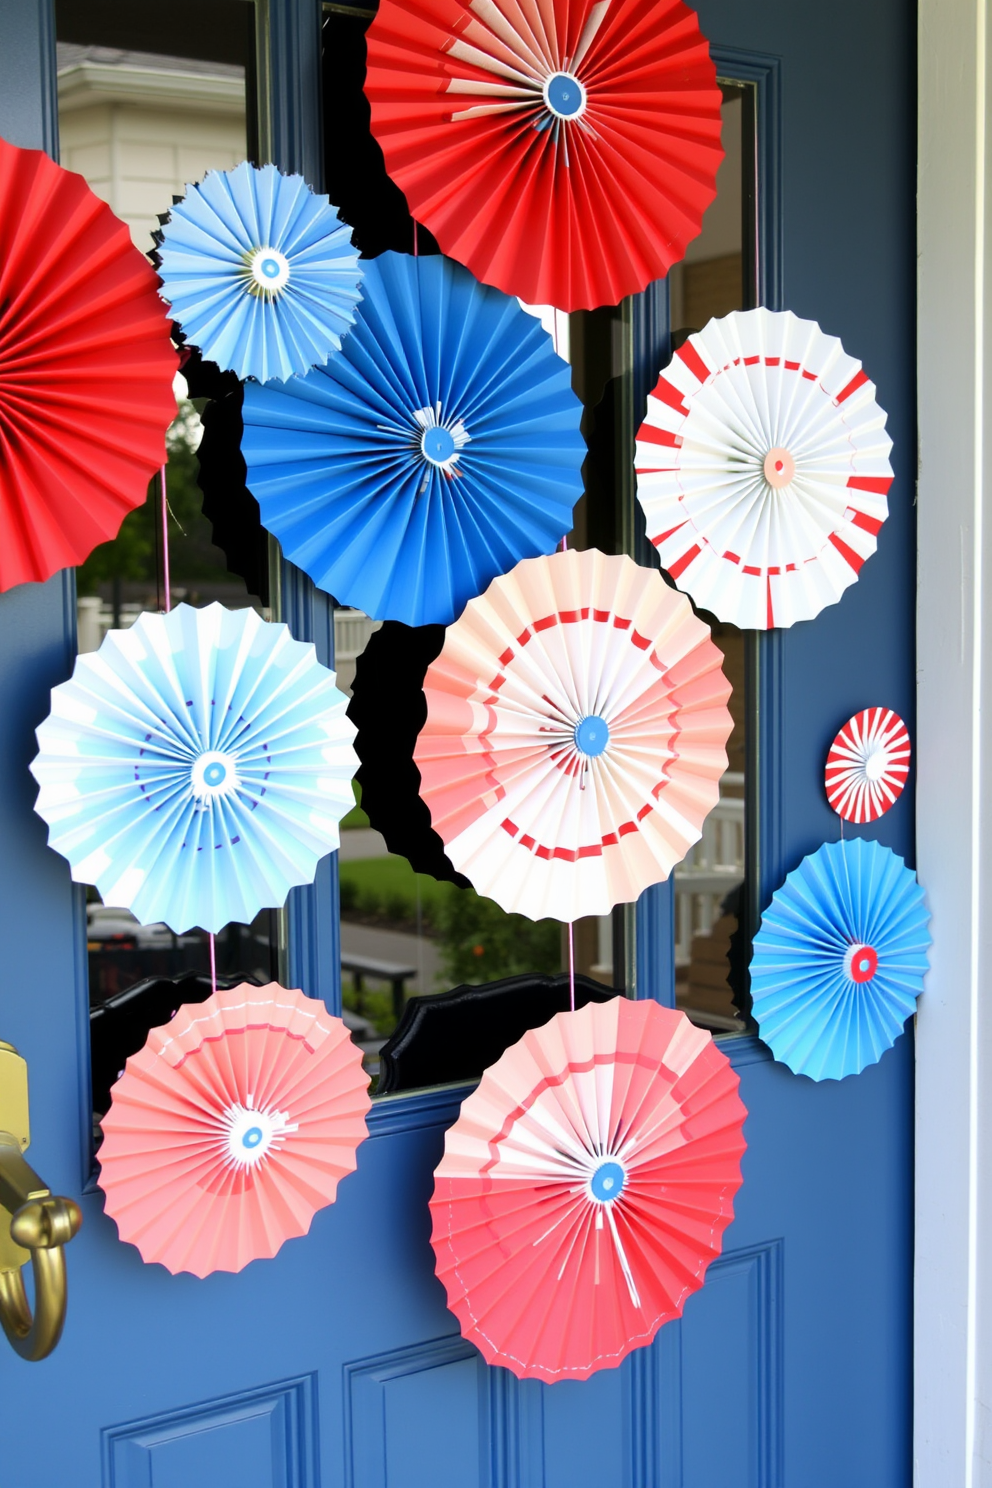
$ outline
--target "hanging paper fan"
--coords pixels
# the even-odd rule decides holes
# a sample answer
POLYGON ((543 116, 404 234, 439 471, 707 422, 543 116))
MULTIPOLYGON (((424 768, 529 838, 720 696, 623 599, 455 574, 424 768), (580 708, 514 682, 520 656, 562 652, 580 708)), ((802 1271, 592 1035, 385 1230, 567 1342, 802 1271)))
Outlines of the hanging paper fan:
POLYGON ((753 1011, 761 1035, 777 1059, 795 1072, 816 1079, 840 1079, 877 1061, 899 1036, 921 993, 931 940, 923 891, 901 858, 872 840, 858 839, 825 844, 790 873, 763 916, 754 944, 751 971, 753 1011))
POLYGON ((40 787, 36 809, 49 825, 49 844, 69 860, 74 881, 95 884, 105 904, 128 908, 142 924, 163 921, 178 934, 196 925, 213 934, 231 921, 249 923, 262 908, 282 906, 291 887, 312 882, 319 859, 339 846, 338 821, 353 806, 354 728, 345 716, 346 699, 334 684, 334 674, 317 662, 313 646, 292 640, 286 625, 265 623, 250 608, 232 612, 215 603, 201 610, 182 604, 166 615, 142 614, 129 630, 109 632, 98 652, 78 656, 72 678, 52 691, 52 712, 38 730, 39 753, 30 767, 40 787))
POLYGON ((356 1169, 356 1150, 367 1134, 365 1116, 370 1104, 361 1053, 341 1020, 328 1014, 322 1002, 272 984, 219 990, 202 1003, 181 1007, 170 1023, 150 1031, 144 1048, 128 1059, 124 1074, 113 1087, 110 1112, 103 1118, 100 1185, 122 1240, 136 1245, 144 1260, 203 1277, 217 1270, 238 1272, 254 1259, 273 1257, 287 1239, 307 1234, 315 1212, 334 1201, 339 1181, 356 1169))
POLYGON ((416 872, 466 887, 469 881, 455 870, 444 852, 444 843, 432 827, 430 813, 420 794, 421 777, 413 759, 417 738, 427 714, 423 687, 426 670, 442 649, 445 633, 443 626, 411 627, 388 621, 372 635, 357 662, 348 715, 356 727, 355 747, 360 763, 355 779, 361 790, 361 802, 371 827, 380 832, 390 852, 405 857, 416 872))
POLYGON ((468 272, 438 256, 418 259, 388 252, 367 266, 362 305, 352 332, 332 362, 279 390, 251 385, 245 388, 243 448, 250 489, 259 501, 263 523, 278 539, 285 555, 335 598, 378 619, 396 619, 411 625, 451 622, 468 600, 524 556, 550 552, 572 525, 572 507, 582 491, 581 405, 570 389, 569 371, 534 318, 496 290, 479 286, 468 272))
POLYGON ((388 171, 405 193, 411 212, 431 230, 443 250, 465 264, 481 279, 531 303, 573 310, 615 303, 665 275, 700 231, 703 213, 715 197, 720 160, 721 88, 695 13, 677 0, 555 0, 540 5, 531 0, 383 0, 368 33, 367 89, 373 131, 382 147, 388 171))
POLYGON ((909 735, 901 718, 890 709, 877 707, 864 710, 850 719, 838 733, 831 746, 825 769, 825 788, 830 805, 845 820, 860 824, 876 820, 890 808, 902 793, 908 775, 911 751, 909 735))
POLYGON ((325 361, 340 345, 354 319, 363 271, 350 234, 326 196, 316 195, 300 176, 282 174, 271 164, 256 168, 244 162, 230 172, 209 172, 201 183, 190 186, 163 221, 158 252, 163 294, 186 338, 210 360, 244 378, 284 380, 325 361))
POLYGON ((607 913, 615 903, 634 900, 649 885, 665 878, 701 835, 702 821, 718 800, 732 720, 726 705, 731 691, 708 628, 657 572, 592 550, 570 551, 524 562, 467 607, 426 676, 427 719, 414 753, 433 823, 455 868, 506 911, 567 921, 607 913))
POLYGON ((528 1032, 487 1071, 447 1134, 431 1203, 437 1272, 463 1333, 491 1363, 546 1382, 586 1378, 599 1369, 617 1366, 632 1349, 650 1344, 662 1323, 681 1315, 686 1298, 703 1284, 708 1264, 719 1254, 741 1180, 745 1108, 738 1095, 739 1079, 708 1033, 693 1026, 682 1012, 621 997, 553 1017, 544 1027, 528 1032))
POLYGON ((166 458, 165 433, 177 410, 171 384, 178 365, 152 269, 132 243, 127 228, 78 176, 59 167, 40 151, 16 148, 0 138, 0 591, 26 581, 43 581, 60 568, 81 564, 97 545, 114 537, 127 513, 145 501, 149 479, 166 458))
POLYGON ((876 548, 878 533, 888 513, 886 496, 893 479, 885 415, 875 402, 875 389, 859 363, 845 353, 839 341, 790 313, 756 309, 713 320, 679 349, 651 395, 636 446, 637 492, 662 566, 700 607, 742 628, 765 629, 807 620, 838 600, 876 548))

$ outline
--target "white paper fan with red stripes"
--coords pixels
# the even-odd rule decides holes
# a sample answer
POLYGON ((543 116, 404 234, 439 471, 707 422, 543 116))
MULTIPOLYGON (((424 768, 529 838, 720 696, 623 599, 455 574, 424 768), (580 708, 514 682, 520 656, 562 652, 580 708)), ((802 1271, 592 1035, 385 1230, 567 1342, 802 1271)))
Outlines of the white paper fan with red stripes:
POLYGON ((829 804, 846 821, 861 824, 877 820, 893 805, 903 791, 909 771, 911 752, 910 738, 903 720, 889 708, 872 707, 852 717, 837 734, 830 748, 825 769, 825 786, 829 804))
POLYGON ((615 903, 634 901, 645 887, 665 879, 701 835, 703 820, 717 802, 732 722, 727 703, 731 690, 709 628, 657 571, 589 549, 523 561, 466 606, 425 677, 427 717, 414 751, 424 799, 451 861, 479 891, 508 911, 566 921, 607 913, 615 903))
POLYGON ((637 487, 650 538, 664 568, 698 606, 742 628, 766 629, 808 620, 839 599, 876 548, 878 532, 888 513, 887 494, 893 478, 885 416, 862 364, 846 354, 839 340, 791 313, 755 309, 713 320, 679 349, 651 395, 636 446, 637 487))

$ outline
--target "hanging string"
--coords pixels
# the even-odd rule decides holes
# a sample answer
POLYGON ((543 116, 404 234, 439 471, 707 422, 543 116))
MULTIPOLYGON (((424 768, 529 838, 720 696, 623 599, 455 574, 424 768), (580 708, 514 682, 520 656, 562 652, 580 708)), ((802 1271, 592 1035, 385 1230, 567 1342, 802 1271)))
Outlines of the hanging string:
POLYGON ((574 929, 573 922, 569 921, 568 926, 569 979, 570 989, 570 1011, 575 1012, 575 978, 574 955, 574 929))
POLYGON ((217 990, 216 963, 215 935, 211 932, 208 934, 211 982, 212 993, 216 994, 217 990))
POLYGON ((168 507, 166 477, 166 468, 164 464, 160 470, 161 508, 161 524, 163 551, 163 566, 165 609, 166 614, 171 610, 171 595, 168 538, 168 507))
POLYGON ((413 255, 416 259, 419 255, 418 230, 418 223, 414 218, 413 223, 413 255))

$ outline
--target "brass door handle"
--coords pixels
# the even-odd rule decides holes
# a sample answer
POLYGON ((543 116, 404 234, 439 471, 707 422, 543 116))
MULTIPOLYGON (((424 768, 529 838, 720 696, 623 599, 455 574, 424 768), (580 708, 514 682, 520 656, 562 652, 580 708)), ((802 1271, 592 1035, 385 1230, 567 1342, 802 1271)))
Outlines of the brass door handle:
POLYGON ((81 1225, 81 1214, 74 1201, 54 1195, 24 1159, 23 1150, 29 1143, 26 1063, 9 1044, 0 1043, 0 1120, 11 1130, 0 1129, 0 1323, 15 1352, 29 1361, 45 1358, 58 1343, 65 1321, 67 1290, 63 1247, 74 1237, 81 1225), (21 1267, 31 1261, 36 1299, 33 1316, 25 1291, 21 1267))

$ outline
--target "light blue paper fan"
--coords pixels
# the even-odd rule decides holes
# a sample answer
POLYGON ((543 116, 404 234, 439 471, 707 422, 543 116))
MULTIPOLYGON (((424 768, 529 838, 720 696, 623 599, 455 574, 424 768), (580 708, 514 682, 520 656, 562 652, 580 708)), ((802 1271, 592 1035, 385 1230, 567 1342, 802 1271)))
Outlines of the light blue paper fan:
POLYGON ((30 767, 40 787, 36 809, 49 825, 49 844, 69 860, 74 881, 95 884, 106 904, 127 908, 144 924, 163 921, 177 934, 196 926, 215 933, 230 921, 249 922, 262 908, 283 906, 290 888, 313 881, 319 859, 339 845, 338 821, 353 804, 351 779, 359 762, 352 746, 355 733, 333 673, 318 663, 313 646, 294 640, 285 625, 265 623, 252 609, 230 611, 215 603, 201 610, 181 604, 167 615, 142 614, 130 629, 110 632, 97 652, 78 656, 71 680, 52 689, 52 712, 37 730, 39 753, 30 767))
POLYGON ((877 1061, 901 1033, 922 989, 931 941, 923 890, 901 858, 872 840, 856 839, 826 844, 802 861, 773 897, 754 942, 751 969, 753 1011, 761 1037, 781 1063, 814 1079, 840 1079, 877 1061))
POLYGON ((328 593, 374 617, 415 625, 452 622, 468 601, 523 558, 550 553, 572 525, 572 507, 582 491, 581 405, 571 390, 569 370, 538 321, 500 291, 478 284, 468 271, 440 256, 414 258, 388 252, 367 265, 356 325, 328 365, 277 389, 246 386, 243 410, 247 484, 259 502, 262 522, 279 540, 284 553, 328 593))
POLYGON ((163 294, 186 338, 207 359, 243 378, 284 380, 323 362, 338 348, 354 320, 362 271, 350 234, 326 196, 315 195, 300 176, 284 176, 271 164, 258 169, 244 162, 229 172, 211 172, 174 205, 161 231, 158 258, 163 294))

